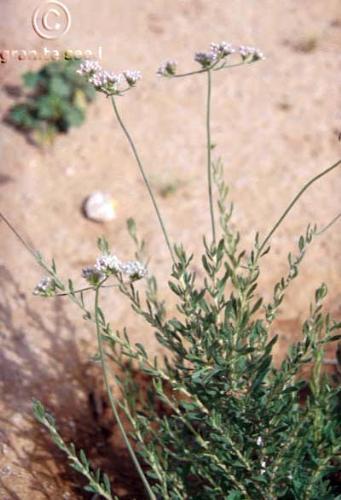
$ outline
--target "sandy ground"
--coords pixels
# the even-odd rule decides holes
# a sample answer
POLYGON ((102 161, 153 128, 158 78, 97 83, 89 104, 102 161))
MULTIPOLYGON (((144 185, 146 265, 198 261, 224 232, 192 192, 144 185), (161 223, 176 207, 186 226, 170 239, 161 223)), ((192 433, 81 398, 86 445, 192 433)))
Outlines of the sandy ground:
MULTIPOLYGON (((118 103, 158 193, 169 184, 179 185, 169 197, 157 196, 172 239, 200 256, 202 236, 209 228, 206 191, 204 110, 205 82, 200 76, 171 82, 155 78, 155 70, 165 58, 175 58, 185 71, 193 67, 192 53, 205 49, 211 41, 225 40, 259 47, 268 56, 266 62, 214 75, 213 106, 213 139, 217 146, 214 153, 223 157, 226 176, 236 208, 234 221, 242 233, 242 244, 249 247, 257 230, 264 235, 305 181, 340 158, 340 134, 339 53, 341 18, 338 0, 253 0, 210 0, 151 0, 147 2, 115 0, 65 0, 72 17, 71 31, 56 41, 41 40, 32 29, 31 16, 38 0, 1 0, 0 49, 103 49, 103 65, 113 70, 140 69, 145 77, 139 86, 118 103)), ((65 462, 31 418, 31 398, 41 398, 56 415, 64 435, 86 448, 109 473, 122 496, 121 482, 131 473, 118 443, 113 447, 112 423, 96 425, 92 402, 97 371, 89 365, 89 356, 95 352, 95 334, 76 309, 63 299, 46 302, 30 294, 41 272, 6 227, 0 223, 0 271, 1 281, 0 316, 1 360, 0 499, 88 499, 75 485, 75 476, 66 475, 65 462), (104 447, 107 460, 97 459, 104 447)), ((151 205, 127 145, 105 98, 101 95, 89 109, 86 124, 57 140, 51 148, 40 151, 14 130, 1 123, 0 207, 26 239, 48 258, 55 257, 62 275, 81 283, 80 269, 96 259, 96 237, 105 233, 119 257, 132 258, 134 250, 126 231, 126 219, 133 215, 148 245, 152 270, 160 279, 162 293, 166 294, 169 259, 151 205), (100 225, 86 220, 79 209, 86 195, 99 188, 111 192, 117 202, 117 220, 100 225)), ((281 319, 274 328, 281 333, 276 355, 280 360, 290 342, 299 336, 301 322, 307 312, 314 291, 321 282, 327 282, 330 291, 327 305, 334 315, 340 315, 340 224, 315 241, 283 306, 281 319)), ((261 290, 268 299, 275 282, 286 272, 286 253, 295 250, 297 239, 308 223, 326 224, 338 213, 341 182, 339 170, 312 187, 273 238, 271 254, 264 260, 261 290)), ((137 322, 123 298, 111 292, 104 300, 108 315, 119 328, 126 324, 133 339, 158 352, 153 335, 137 322)), ((0 66, 2 117, 14 101, 5 87, 19 84, 22 72, 40 67, 38 62, 12 60, 0 66)), ((141 493, 127 489, 126 498, 142 498, 141 493)))

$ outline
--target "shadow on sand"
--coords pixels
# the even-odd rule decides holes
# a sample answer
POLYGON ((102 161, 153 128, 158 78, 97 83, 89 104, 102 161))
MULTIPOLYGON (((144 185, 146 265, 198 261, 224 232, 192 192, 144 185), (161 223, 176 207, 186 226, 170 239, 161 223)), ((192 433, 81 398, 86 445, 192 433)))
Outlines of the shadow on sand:
POLYGON ((89 361, 90 347, 85 344, 81 351, 74 325, 67 317, 64 299, 53 299, 48 304, 41 299, 41 312, 37 312, 38 308, 33 308, 14 276, 4 267, 0 265, 0 278, 2 285, 0 292, 0 335, 2 348, 0 355, 0 383, 3 409, 0 419, 2 430, 0 436, 2 443, 16 459, 12 463, 13 468, 22 471, 30 487, 23 497, 17 495, 15 478, 0 476, 0 486, 10 499, 34 499, 36 494, 41 498, 53 498, 78 499, 89 499, 94 496, 83 491, 84 482, 81 476, 68 467, 66 458, 53 444, 48 435, 32 417, 31 406, 32 398, 39 399, 56 418, 60 432, 67 443, 73 441, 78 449, 84 449, 91 462, 108 474, 111 480, 113 493, 123 499, 144 499, 144 493, 139 480, 121 441, 115 424, 109 412, 101 388, 100 370, 89 361), (17 442, 30 443, 18 451, 17 442), (17 315, 25 326, 18 326, 17 315))

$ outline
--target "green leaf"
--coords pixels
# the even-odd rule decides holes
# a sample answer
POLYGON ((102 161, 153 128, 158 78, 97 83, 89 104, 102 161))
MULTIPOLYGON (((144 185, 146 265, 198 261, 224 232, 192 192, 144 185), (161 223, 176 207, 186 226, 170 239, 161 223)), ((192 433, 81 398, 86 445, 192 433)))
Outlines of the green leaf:
POLYGON ((132 238, 136 239, 136 223, 134 219, 132 218, 128 218, 127 223, 127 225, 128 231, 132 238))
POLYGON ((39 422, 43 423, 45 419, 45 409, 41 402, 38 400, 33 400, 32 404, 34 416, 39 422))
POLYGON ((51 120, 60 118, 61 114, 61 106, 62 104, 59 98, 53 95, 43 95, 38 98, 36 102, 37 106, 37 116, 41 119, 51 120))
POLYGON ((63 118, 63 122, 65 125, 66 129, 67 129, 73 126, 80 126, 83 122, 85 118, 84 110, 80 108, 74 106, 70 106, 67 110, 64 111, 63 118))
POLYGON ((170 288, 173 292, 174 293, 179 296, 183 295, 182 294, 181 289, 174 283, 170 281, 169 280, 168 284, 170 288))
POLYGON ((324 283, 316 290, 315 295, 315 302, 317 303, 321 301, 327 295, 328 289, 327 291, 327 287, 324 283))
POLYGON ((100 237, 99 237, 97 241, 97 246, 101 253, 106 255, 110 253, 109 244, 107 240, 104 236, 100 237))
POLYGON ((145 359, 149 358, 148 357, 147 353, 144 347, 141 343, 136 343, 135 345, 137 348, 142 354, 145 359))
POLYGON ((24 85, 28 88, 33 89, 36 87, 39 82, 41 78, 39 73, 37 72, 27 72, 26 74, 25 72, 22 78, 23 78, 24 85))
POLYGON ((103 474, 103 479, 105 487, 105 489, 109 494, 111 491, 111 486, 109 478, 106 473, 103 474))
POLYGON ((38 122, 34 115, 32 107, 25 103, 23 104, 19 104, 12 107, 9 113, 8 117, 10 122, 14 125, 20 128, 29 130, 34 128, 37 126, 38 122))
POLYGON ((83 449, 81 449, 79 453, 80 460, 85 467, 86 468, 88 469, 88 464, 89 466, 88 461, 86 455, 83 449))
POLYGON ((242 500, 243 497, 242 496, 240 492, 236 490, 234 490, 230 492, 226 498, 226 500, 242 500))
POLYGON ((251 392, 255 392, 259 387, 262 383, 267 374, 268 374, 270 366, 272 361, 272 357, 271 356, 267 356, 263 361, 260 366, 257 372, 257 374, 252 384, 251 388, 251 392))
POLYGON ((257 302, 255 303, 250 312, 250 315, 253 315, 260 307, 263 301, 263 298, 259 298, 257 302))
POLYGON ((88 485, 83 488, 86 492, 95 493, 95 494, 99 492, 98 491, 94 486, 88 485))
POLYGON ((61 98, 66 99, 67 99, 71 96, 72 90, 70 86, 63 77, 64 76, 58 75, 56 75, 50 80, 49 85, 49 92, 61 98))

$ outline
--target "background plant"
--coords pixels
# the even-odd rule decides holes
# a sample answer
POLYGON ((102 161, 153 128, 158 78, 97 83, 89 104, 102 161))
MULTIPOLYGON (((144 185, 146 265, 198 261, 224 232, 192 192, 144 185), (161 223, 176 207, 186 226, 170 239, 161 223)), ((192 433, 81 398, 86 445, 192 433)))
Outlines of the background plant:
POLYGON ((79 66, 79 61, 70 60, 54 62, 45 65, 38 72, 28 72, 23 75, 24 88, 27 90, 25 100, 13 106, 9 111, 8 118, 10 123, 31 136, 37 144, 50 144, 58 133, 65 133, 72 127, 81 125, 85 119, 87 104, 94 100, 96 94, 94 88, 78 75, 76 71, 79 66))

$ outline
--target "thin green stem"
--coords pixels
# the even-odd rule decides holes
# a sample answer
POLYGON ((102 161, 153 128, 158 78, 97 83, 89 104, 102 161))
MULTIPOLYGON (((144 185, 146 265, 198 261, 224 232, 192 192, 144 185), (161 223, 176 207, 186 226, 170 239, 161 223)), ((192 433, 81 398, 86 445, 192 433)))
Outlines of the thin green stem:
POLYGON ((103 341, 101 331, 99 313, 99 292, 101 284, 99 284, 96 289, 95 296, 95 318, 99 352, 106 390, 109 398, 111 407, 124 441, 126 445, 132 460, 140 477, 151 500, 157 500, 150 486, 140 465, 126 433, 116 407, 116 402, 110 387, 109 378, 105 358, 105 353, 103 345, 103 341))
POLYGON ((304 185, 291 202, 278 220, 269 232, 260 246, 257 253, 259 256, 264 248, 271 238, 274 233, 281 224, 291 210, 299 199, 308 188, 319 179, 327 174, 336 168, 341 165, 341 160, 338 161, 314 177, 304 185))
POLYGON ((252 61, 249 62, 243 61, 239 63, 229 64, 231 65, 225 64, 221 65, 223 66, 219 66, 215 68, 214 67, 214 71, 218 71, 222 69, 228 69, 237 67, 242 66, 248 64, 252 64, 252 61))
POLYGON ((190 72, 179 74, 175 74, 170 76, 169 78, 180 78, 194 75, 199 74, 205 73, 210 70, 206 68, 202 68, 204 69, 197 70, 190 72))
POLYGON ((27 250, 35 259, 37 259, 39 254, 29 245, 10 222, 5 215, 1 212, 0 213, 0 217, 17 238, 27 250))
POLYGON ((206 67, 202 69, 193 71, 191 72, 176 74, 170 76, 167 78, 180 78, 208 72, 212 70, 214 71, 218 71, 222 69, 227 69, 242 66, 250 63, 244 61, 239 63, 229 64, 231 65, 224 64, 220 66, 216 67, 220 61, 219 61, 209 67, 206 67))
POLYGON ((3 213, 0 210, 0 219, 2 219, 8 227, 25 248, 33 257, 38 264, 40 266, 51 276, 54 278, 58 286, 64 289, 62 282, 58 278, 55 273, 51 270, 49 266, 44 260, 38 251, 34 250, 25 240, 21 235, 15 228, 3 213))
POLYGON ((320 230, 316 232, 317 237, 318 236, 322 234, 332 227, 335 222, 341 217, 341 213, 340 213, 332 219, 327 225, 320 230))
POLYGON ((207 95, 206 118, 207 147, 207 166, 208 188, 209 204, 211 220, 212 234, 212 239, 214 244, 216 240, 215 226, 214 213, 213 201, 212 186, 212 176, 211 151, 212 147, 211 140, 211 127, 210 123, 211 119, 211 72, 207 70, 207 95))
POLYGON ((112 96, 111 100, 116 117, 131 147, 133 154, 135 158, 148 191, 156 213, 164 236, 167 245, 172 259, 175 264, 175 260, 171 244, 160 212, 149 182, 144 170, 143 166, 132 138, 124 124, 118 111, 115 100, 114 96, 112 96))
MULTIPOLYGON (((71 296, 75 294, 82 293, 88 291, 95 291, 97 287, 91 286, 75 290, 71 293, 71 292, 60 293, 56 293, 46 298, 60 297, 71 296)), ((114 284, 110 285, 102 285, 101 288, 117 288, 121 285, 117 285, 114 284)))

